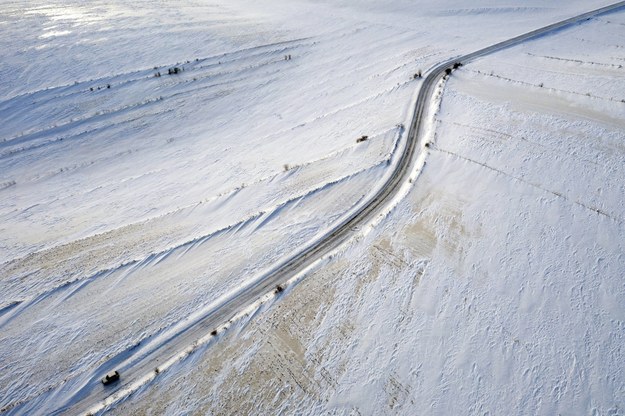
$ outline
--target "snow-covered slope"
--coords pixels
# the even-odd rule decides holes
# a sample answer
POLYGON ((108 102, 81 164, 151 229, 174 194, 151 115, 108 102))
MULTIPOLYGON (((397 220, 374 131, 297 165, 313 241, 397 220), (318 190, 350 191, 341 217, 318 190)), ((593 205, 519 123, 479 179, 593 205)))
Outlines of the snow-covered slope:
POLYGON ((206 350, 166 374, 151 388, 122 404, 113 414, 141 411, 174 414, 592 414, 621 414, 625 406, 624 338, 625 254, 622 199, 625 134, 622 55, 624 12, 607 16, 474 62, 455 72, 446 85, 426 166, 408 196, 376 228, 319 268, 252 319, 244 319, 239 326, 206 350))
MULTIPOLYGON (((469 7, 463 2, 395 2, 183 2, 175 4, 96 2, 3 2, 0 12, 0 42, 0 333, 0 407, 20 413, 49 413, 59 404, 54 393, 66 398, 100 375, 100 366, 183 320, 317 235, 357 202, 381 179, 408 116, 419 81, 411 76, 443 60, 607 3, 574 1, 547 7, 537 1, 511 7, 484 1, 469 7), (184 71, 169 76, 172 66, 184 71)), ((622 293, 622 208, 623 86, 616 81, 622 76, 623 14, 615 14, 467 66, 447 85, 426 170, 407 199, 375 230, 300 285, 245 330, 158 377, 144 392, 163 400, 136 396, 121 413, 152 405, 155 412, 183 413, 189 391, 189 411, 208 404, 228 414, 263 407, 267 412, 360 407, 364 412, 430 410, 422 395, 430 389, 446 414, 448 405, 500 406, 513 403, 525 386, 543 386, 563 371, 517 368, 549 359, 562 367, 570 325, 576 338, 622 336, 622 310, 617 300, 622 293), (489 345, 505 346, 506 330, 527 350, 525 334, 539 334, 531 356, 492 368, 505 354, 484 348, 489 345), (281 347, 272 341, 286 327, 268 328, 290 316, 305 325, 281 347), (586 322, 600 324, 587 336, 574 324, 593 307, 605 312, 586 322), (485 402, 498 377, 510 383, 510 393, 485 402), (553 300, 550 290, 576 299, 568 309, 553 300), (187 371, 184 365, 211 367, 223 359, 219 372, 187 371), (599 294, 596 280, 586 280, 593 270, 607 279, 599 294), (299 367, 274 360, 297 354, 299 367), (528 323, 521 332, 518 310, 525 311, 528 323), (393 390, 390 410, 384 408, 386 390, 393 390), (469 396, 451 402, 461 388, 469 396), (399 328, 400 308, 408 321, 399 328), (485 336, 468 339, 470 329, 485 336), (233 404, 228 397, 248 397, 233 404)), ((597 371, 605 380, 586 408, 604 406, 623 389, 623 374, 597 371)), ((585 397, 559 385, 573 409, 585 397)), ((620 358, 620 350, 607 346, 613 355, 605 364, 620 358)), ((595 375, 582 364, 576 364, 588 378, 595 375)))

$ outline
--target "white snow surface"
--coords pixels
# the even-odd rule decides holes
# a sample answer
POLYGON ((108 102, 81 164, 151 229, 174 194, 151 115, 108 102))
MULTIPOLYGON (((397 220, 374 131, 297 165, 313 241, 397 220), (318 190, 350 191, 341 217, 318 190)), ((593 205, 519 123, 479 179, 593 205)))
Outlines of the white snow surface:
MULTIPOLYGON (((90 380, 102 363, 185 319, 321 233, 379 184, 407 121, 419 83, 410 76, 441 61, 609 3, 604 1, 535 2, 455 1, 185 1, 169 2, 0 2, 0 352, 0 409, 31 414, 54 412, 54 404, 29 408, 39 397, 73 379, 90 380), (179 74, 166 74, 174 65, 184 70, 179 74)), ((453 73, 443 92, 425 167, 408 194, 374 229, 317 267, 299 283, 203 349, 157 377, 112 412, 170 414, 622 414, 625 410, 624 334, 625 202, 625 13, 619 11, 478 60, 453 73)))

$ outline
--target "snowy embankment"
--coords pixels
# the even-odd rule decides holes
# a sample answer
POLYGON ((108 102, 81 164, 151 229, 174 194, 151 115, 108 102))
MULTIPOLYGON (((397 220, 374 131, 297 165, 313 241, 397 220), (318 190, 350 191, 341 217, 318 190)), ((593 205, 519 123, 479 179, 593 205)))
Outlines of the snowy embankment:
POLYGON ((284 33, 243 9, 215 4, 201 7, 190 3, 161 13, 156 23, 148 10, 120 4, 50 6, 30 4, 3 8, 2 25, 12 28, 16 38, 3 38, 0 165, 3 198, 0 209, 2 231, 0 317, 4 389, 0 393, 1 408, 46 412, 100 377, 103 365, 131 353, 140 342, 152 339, 241 284, 324 229, 363 197, 382 176, 399 136, 417 81, 409 79, 414 66, 426 67, 439 51, 432 47, 408 44, 415 31, 379 27, 373 41, 360 24, 336 22, 333 28, 284 33), (169 67, 182 67, 182 73, 168 76, 169 67), (370 137, 363 143, 355 142, 363 133, 370 137), (355 59, 366 54, 372 62, 355 59))
MULTIPOLYGON (((244 2, 204 4, 183 3, 172 9, 114 3, 4 4, 0 16, 0 28, 10 28, 14 36, 0 38, 0 184, 0 331, 0 408, 17 412, 48 413, 98 381, 104 366, 163 333, 317 235, 358 202, 383 177, 419 81, 410 77, 435 63, 590 8, 583 2, 569 2, 561 8, 521 7, 494 7, 489 2, 470 9, 453 0, 432 6, 398 1, 387 4, 332 5, 273 2, 278 14, 244 2), (174 65, 184 70, 178 74, 166 74, 174 65)), ((511 110, 470 94, 471 83, 502 82, 522 95, 548 67, 524 80, 509 66, 480 69, 487 61, 464 69, 444 100, 437 135, 423 179, 402 204, 370 234, 298 287, 238 337, 227 336, 225 343, 180 364, 212 365, 224 354, 225 366, 213 376, 195 370, 188 380, 217 387, 207 396, 189 398, 191 409, 211 403, 230 413, 228 396, 251 395, 230 405, 250 406, 258 396, 267 409, 291 408, 324 409, 314 398, 336 396, 329 406, 355 405, 374 408, 373 398, 386 391, 379 384, 394 369, 389 361, 414 359, 411 350, 433 346, 411 338, 431 329, 428 319, 416 319, 402 330, 393 327, 398 298, 414 294, 402 279, 422 275, 423 303, 404 305, 408 315, 436 311, 440 287, 455 273, 469 281, 470 270, 458 269, 456 250, 474 250, 474 267, 485 261, 476 236, 496 243, 507 217, 489 229, 469 207, 480 206, 493 194, 513 196, 488 208, 517 212, 517 182, 495 176, 482 183, 485 200, 465 182, 478 166, 506 171, 491 160, 458 163, 451 155, 477 161, 478 157, 453 138, 473 125, 502 124, 496 116, 511 110), (295 392, 278 382, 263 360, 276 344, 264 336, 269 322, 312 314, 300 340, 285 340, 288 358, 294 350, 302 367, 284 367, 301 388, 304 368, 331 384, 295 392), (483 102, 483 123, 478 124, 462 104, 462 99, 483 102), (349 394, 347 369, 369 381, 349 394), (399 279, 388 297, 379 279, 399 279), (387 324, 373 328, 368 319, 376 316, 387 324), (395 339, 402 339, 403 353, 394 352, 395 339), (363 364, 374 358, 371 347, 378 351, 380 361, 363 364), (306 308, 288 309, 296 299, 306 308), (411 232, 400 232, 420 217, 411 232), (233 378, 243 368, 247 375, 233 378)), ((560 193, 560 203, 588 194, 578 205, 618 219, 618 182, 603 185, 598 195, 541 182, 535 188, 560 193)), ((607 79, 622 74, 617 62, 591 66, 584 58, 531 49, 519 62, 537 56, 540 63, 576 65, 607 79)), ((162 396, 162 390, 193 389, 179 379, 181 367, 174 367, 150 385, 147 394, 162 396)), ((598 91, 589 97, 577 94, 574 107, 594 121, 607 92, 598 91)), ((579 85, 557 85, 544 77, 544 92, 560 102, 565 91, 579 91, 579 85)), ((536 178, 559 177, 554 159, 547 158, 536 178)), ((606 132, 606 150, 617 143, 623 126, 606 132)), ((544 126, 523 125, 530 117, 521 117, 517 124, 531 137, 544 126)), ((531 218, 543 208, 536 206, 521 223, 535 239, 531 218)), ((179 394, 168 409, 178 414, 187 395, 179 394)), ((619 106, 600 113, 619 124, 619 106)), ((406 397, 418 397, 424 391, 404 388, 406 397)), ((454 323, 463 317, 451 313, 441 325, 454 323)), ((140 394, 129 406, 148 405, 140 394)), ((478 307, 489 304, 473 290, 478 307)), ((166 403, 150 399, 159 413, 166 403)), ((392 389, 405 375, 388 379, 392 389)), ((614 272, 607 254, 602 267, 614 272)), ((525 275, 517 257, 510 263, 525 275)), ((618 100, 622 93, 611 89, 609 97, 618 100)), ((575 133, 582 136, 596 130, 596 126, 575 133)), ((510 171, 508 177, 524 176, 525 172, 510 171)), ((412 364, 401 371, 419 371, 412 364)), ((621 47, 616 34, 612 48, 621 47)), ((605 23, 607 32, 617 23, 605 23)))
POLYGON ((425 169, 406 198, 378 226, 310 275, 251 321, 246 320, 211 347, 163 375, 151 388, 120 405, 113 414, 152 410, 160 413, 315 414, 618 414, 625 408, 624 335, 625 218, 622 207, 625 158, 625 90, 622 83, 625 12, 605 16, 475 62, 454 73, 445 88, 425 169))

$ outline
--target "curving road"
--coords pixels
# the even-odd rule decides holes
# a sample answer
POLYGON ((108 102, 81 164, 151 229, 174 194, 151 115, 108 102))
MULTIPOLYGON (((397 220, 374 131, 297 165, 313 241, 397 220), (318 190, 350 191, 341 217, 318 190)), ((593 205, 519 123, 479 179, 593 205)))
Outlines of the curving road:
POLYGON ((458 63, 465 63, 531 39, 545 35, 602 14, 625 8, 625 0, 618 3, 582 14, 504 41, 442 63, 432 68, 423 80, 417 99, 412 119, 407 135, 407 140, 394 170, 379 190, 340 222, 320 240, 309 244, 242 287, 167 333, 159 334, 142 342, 132 349, 112 358, 105 364, 74 380, 69 380, 62 386, 30 401, 9 410, 9 413, 24 414, 76 414, 99 411, 131 394, 159 374, 154 370, 167 361, 174 361, 192 351, 198 340, 210 333, 213 329, 220 328, 240 311, 311 265, 318 259, 335 249, 358 233, 357 227, 369 222, 394 198, 415 168, 420 149, 424 148, 423 137, 424 121, 427 116, 427 107, 439 82, 458 63), (99 380, 107 372, 119 368, 122 380, 114 386, 104 387, 99 380))

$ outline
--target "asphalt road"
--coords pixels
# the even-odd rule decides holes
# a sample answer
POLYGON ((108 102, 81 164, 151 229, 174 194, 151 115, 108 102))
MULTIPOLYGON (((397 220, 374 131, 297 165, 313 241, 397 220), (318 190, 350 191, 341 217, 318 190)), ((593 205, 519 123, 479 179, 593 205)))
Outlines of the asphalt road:
POLYGON ((322 239, 301 249, 217 304, 184 323, 174 330, 143 341, 138 345, 74 380, 69 380, 63 385, 28 402, 8 410, 8 414, 84 414, 90 411, 98 411, 136 391, 143 384, 158 376, 154 369, 196 344, 198 340, 210 334, 213 329, 220 328, 239 312, 282 284, 323 256, 335 249, 358 233, 358 227, 369 223, 395 197, 414 169, 423 144, 424 121, 427 116, 427 107, 439 82, 456 63, 465 64, 475 59, 579 23, 601 14, 625 8, 624 1, 564 20, 436 65, 426 74, 419 91, 411 123, 408 130, 406 144, 392 173, 384 185, 369 201, 339 223, 322 239), (118 369, 122 379, 113 386, 103 386, 100 380, 107 372, 118 369))

